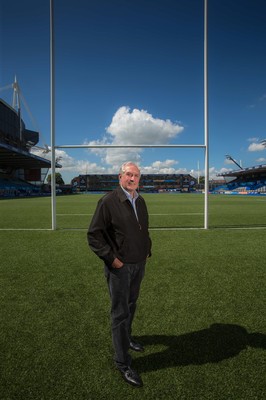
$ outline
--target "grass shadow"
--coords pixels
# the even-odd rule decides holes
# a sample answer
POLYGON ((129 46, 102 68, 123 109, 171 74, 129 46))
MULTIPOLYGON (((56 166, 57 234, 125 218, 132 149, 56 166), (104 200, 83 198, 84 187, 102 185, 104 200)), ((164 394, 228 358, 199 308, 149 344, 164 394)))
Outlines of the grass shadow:
POLYGON ((156 335, 146 336, 140 336, 136 338, 139 342, 142 342, 149 352, 148 346, 160 346, 165 348, 162 350, 139 357, 134 360, 133 368, 136 368, 138 372, 148 372, 171 367, 193 365, 201 365, 207 363, 217 363, 236 356, 242 351, 249 347, 266 349, 266 335, 259 333, 248 333, 246 329, 240 326, 231 324, 221 324, 217 323, 210 326, 209 328, 177 336, 156 335))

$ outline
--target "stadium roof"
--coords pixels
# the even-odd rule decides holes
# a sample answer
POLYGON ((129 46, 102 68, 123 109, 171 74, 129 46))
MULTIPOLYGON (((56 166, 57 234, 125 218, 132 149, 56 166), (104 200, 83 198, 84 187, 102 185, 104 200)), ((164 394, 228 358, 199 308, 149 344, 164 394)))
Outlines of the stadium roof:
POLYGON ((232 177, 239 177, 252 174, 258 175, 262 173, 262 172, 266 172, 266 164, 261 164, 263 165, 259 165, 251 167, 231 171, 218 174, 217 175, 217 176, 232 177))
MULTIPOLYGON (((28 152, 0 142, 0 168, 12 168, 16 169, 23 168, 29 169, 42 168, 51 168, 51 161, 37 156, 28 152)), ((57 168, 61 168, 61 165, 57 164, 56 165, 57 168)))

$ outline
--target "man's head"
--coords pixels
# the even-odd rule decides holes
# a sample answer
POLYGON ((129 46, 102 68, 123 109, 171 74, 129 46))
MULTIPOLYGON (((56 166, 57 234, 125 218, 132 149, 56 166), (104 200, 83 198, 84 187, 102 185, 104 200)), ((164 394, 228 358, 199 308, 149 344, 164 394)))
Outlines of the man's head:
POLYGON ((121 167, 119 173, 119 181, 121 186, 132 195, 138 187, 139 185, 140 175, 141 177, 140 171, 137 165, 132 162, 125 162, 121 167))

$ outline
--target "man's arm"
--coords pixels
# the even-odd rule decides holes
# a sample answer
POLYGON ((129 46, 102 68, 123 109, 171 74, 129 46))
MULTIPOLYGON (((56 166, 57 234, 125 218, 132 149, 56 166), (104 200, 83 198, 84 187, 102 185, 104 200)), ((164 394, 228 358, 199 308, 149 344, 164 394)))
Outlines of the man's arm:
POLYGON ((87 237, 88 243, 92 251, 101 259, 108 265, 112 265, 116 257, 113 252, 113 250, 111 246, 111 242, 106 229, 110 222, 110 216, 108 211, 101 200, 98 203, 97 207, 92 219, 87 233, 87 237))

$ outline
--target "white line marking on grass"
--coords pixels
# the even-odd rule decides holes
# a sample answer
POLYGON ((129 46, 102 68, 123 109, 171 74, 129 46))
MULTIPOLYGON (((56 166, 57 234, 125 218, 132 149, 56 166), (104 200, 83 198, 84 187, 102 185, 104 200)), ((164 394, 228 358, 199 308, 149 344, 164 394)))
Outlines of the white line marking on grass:
MULTIPOLYGON (((172 213, 174 214, 168 213, 161 213, 155 214, 151 213, 148 215, 153 216, 165 216, 182 215, 204 215, 204 213, 172 213)), ((94 214, 88 214, 72 213, 64 214, 60 213, 56 215, 59 216, 91 216, 94 214)))
POLYGON ((214 230, 218 230, 219 228, 219 230, 223 229, 234 230, 261 230, 266 229, 266 226, 260 226, 256 227, 215 227, 210 229, 214 230))
POLYGON ((149 228, 149 231, 169 231, 186 230, 202 230, 205 228, 201 227, 184 227, 176 228, 172 228, 168 227, 170 228, 149 228))
MULTIPOLYGON (((185 228, 179 227, 181 228, 149 228, 149 231, 169 231, 186 230, 204 230, 204 228, 202 227, 190 227, 185 228)), ((89 229, 85 228, 59 228, 59 230, 76 231, 86 231, 89 229)))
MULTIPOLYGON (((168 227, 156 228, 149 228, 149 231, 170 231, 189 230, 204 230, 208 231, 225 230, 266 230, 266 226, 261 226, 263 227, 215 227, 206 229, 203 227, 172 227, 166 228, 168 227)), ((72 231, 70 230, 77 231, 86 231, 89 229, 85 228, 58 228, 58 230, 67 230, 72 231)))
MULTIPOLYGON (((266 226, 262 226, 260 227, 214 227, 206 229, 207 230, 211 231, 222 230, 265 230, 266 228, 266 226)), ((183 230, 205 230, 205 228, 203 227, 183 227, 177 228, 179 227, 173 228, 169 228, 171 227, 167 228, 149 228, 149 231, 157 231, 162 230, 166 231, 183 230)))
MULTIPOLYGON (((259 226, 257 227, 213 227, 206 229, 207 231, 224 230, 266 230, 266 226, 259 226)), ((169 231, 188 230, 205 230, 205 228, 203 227, 172 227, 166 228, 149 228, 149 231, 169 231)), ((52 228, 0 228, 0 231, 53 231, 52 228)), ((86 231, 89 229, 87 228, 58 228, 55 230, 60 231, 66 230, 69 231, 86 231)))
POLYGON ((70 214, 57 214, 57 216, 91 216, 94 214, 84 214, 76 213, 78 214, 72 213, 70 214))
POLYGON ((162 213, 154 214, 150 213, 149 215, 154 216, 165 216, 180 215, 204 215, 204 213, 172 213, 174 214, 168 213, 162 213))
POLYGON ((52 231, 52 228, 0 228, 0 231, 52 231))

